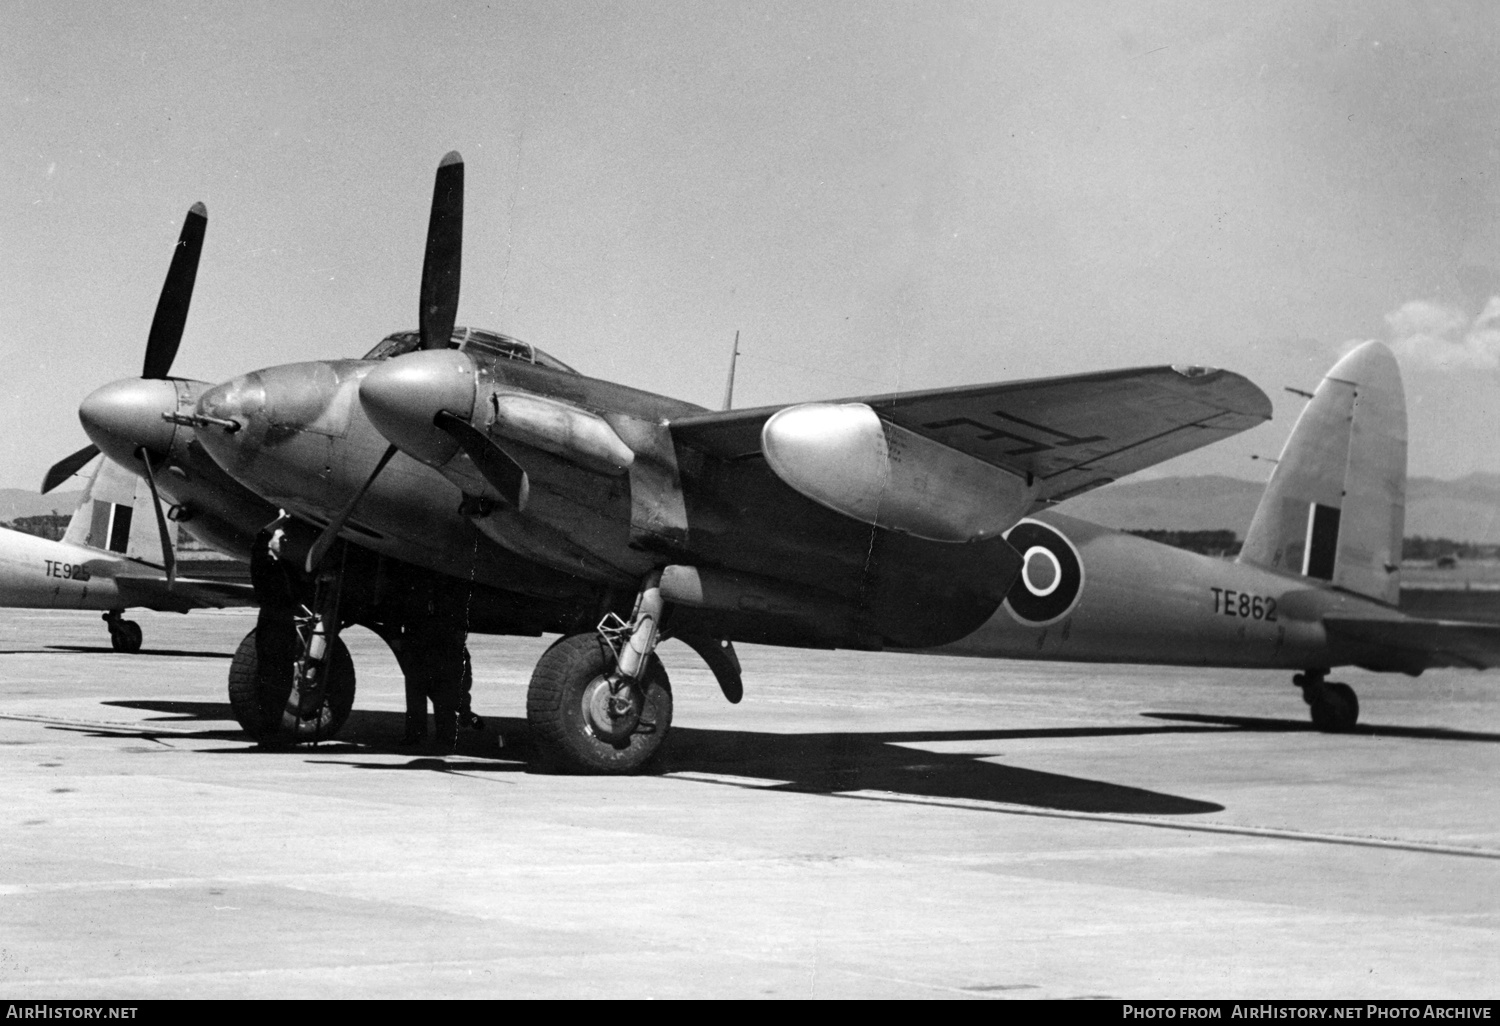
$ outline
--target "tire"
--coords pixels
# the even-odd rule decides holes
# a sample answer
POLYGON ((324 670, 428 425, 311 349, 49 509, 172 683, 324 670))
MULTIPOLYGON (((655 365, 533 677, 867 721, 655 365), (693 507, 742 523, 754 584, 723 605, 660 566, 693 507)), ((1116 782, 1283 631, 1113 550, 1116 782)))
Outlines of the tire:
POLYGON ((1359 713, 1359 704, 1356 692, 1348 684, 1338 682, 1328 684, 1329 691, 1336 695, 1341 705, 1340 725, 1338 729, 1345 731, 1352 729, 1357 724, 1359 713))
POLYGON ((142 646, 143 638, 143 631, 138 623, 131 621, 120 621, 118 627, 110 630, 111 645, 114 651, 129 654, 134 654, 139 652, 142 646))
POLYGON ((282 713, 291 689, 292 661, 282 658, 275 660, 277 666, 262 671, 256 628, 247 634, 238 647, 230 667, 228 692, 235 719, 254 741, 298 743, 328 740, 336 735, 349 716, 355 698, 355 674, 348 651, 341 639, 334 638, 325 663, 328 674, 325 701, 315 718, 299 720, 295 733, 287 732, 282 726, 282 713))
POLYGON ((1310 703, 1312 721, 1318 730, 1331 733, 1347 732, 1355 726, 1359 712, 1358 696, 1349 685, 1338 682, 1330 682, 1322 687, 1319 693, 1310 703))
POLYGON ((653 652, 637 690, 645 696, 636 706, 639 722, 619 721, 618 733, 614 733, 602 700, 608 695, 604 675, 616 665, 615 655, 596 633, 566 637, 543 654, 534 671, 527 697, 527 722, 543 768, 555 771, 600 774, 627 774, 641 771, 657 755, 669 731, 672 717, 672 697, 666 670, 653 652))

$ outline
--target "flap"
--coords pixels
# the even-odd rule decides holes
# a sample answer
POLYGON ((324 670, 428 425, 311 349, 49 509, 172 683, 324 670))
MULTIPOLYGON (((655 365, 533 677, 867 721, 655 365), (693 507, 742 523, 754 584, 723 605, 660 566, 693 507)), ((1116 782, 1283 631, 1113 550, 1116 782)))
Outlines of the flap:
MULTIPOLYGON (((836 400, 867 405, 888 421, 1023 477, 1033 475, 1040 485, 1039 500, 1058 501, 1255 426, 1271 417, 1271 402, 1260 389, 1239 374, 1209 368, 1164 366, 836 400)), ((727 460, 759 455, 761 426, 783 406, 685 415, 669 423, 677 442, 727 460)))

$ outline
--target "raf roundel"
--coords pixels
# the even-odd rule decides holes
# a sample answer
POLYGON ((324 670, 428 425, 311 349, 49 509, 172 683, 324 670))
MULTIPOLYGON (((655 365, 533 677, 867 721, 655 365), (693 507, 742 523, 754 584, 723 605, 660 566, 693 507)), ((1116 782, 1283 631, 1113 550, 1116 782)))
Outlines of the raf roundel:
POLYGON ((1046 626, 1059 620, 1072 611, 1082 590, 1083 580, 1082 562, 1074 546, 1058 531, 1037 521, 1023 519, 1004 536, 1023 558, 1022 571, 1006 596, 1005 605, 1018 622, 1032 626, 1046 626))

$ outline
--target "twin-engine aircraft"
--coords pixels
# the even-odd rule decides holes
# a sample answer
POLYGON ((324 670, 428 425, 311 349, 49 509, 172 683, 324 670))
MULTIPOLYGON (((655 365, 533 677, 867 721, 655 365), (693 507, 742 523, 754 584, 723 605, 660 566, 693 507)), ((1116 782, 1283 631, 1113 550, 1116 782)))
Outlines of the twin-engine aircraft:
POLYGON ((130 654, 140 650, 144 636, 138 623, 122 618, 125 608, 141 607, 163 611, 185 612, 195 608, 253 605, 252 589, 242 584, 176 577, 170 547, 163 549, 164 516, 144 480, 107 458, 97 466, 60 542, 0 528, 0 607, 103 610, 113 649, 130 654))
MULTIPOLYGON (((419 330, 391 334, 361 360, 327 360, 265 368, 217 386, 167 376, 184 325, 207 217, 200 204, 191 211, 154 320, 142 377, 107 385, 84 400, 79 416, 96 446, 140 473, 223 550, 249 556, 262 615, 231 666, 231 699, 242 727, 262 741, 332 737, 352 704, 355 674, 337 632, 355 622, 389 640, 407 672, 427 675, 443 738, 466 661, 464 632, 563 635, 538 663, 528 690, 528 719, 537 748, 554 768, 599 772, 633 772, 656 754, 672 723, 672 692, 655 648, 662 636, 678 636, 705 659, 731 702, 743 694, 734 640, 788 646, 1050 655, 1079 640, 1063 657, 1295 666, 1320 685, 1327 666, 1364 659, 1361 648, 1329 644, 1328 610, 1270 587, 1277 573, 1227 565, 1215 584, 1198 565, 1185 581, 1137 580, 1134 594, 1096 589, 1112 575, 1088 568, 1095 537, 1038 512, 1061 500, 1260 423, 1271 415, 1266 395, 1238 374, 1198 367, 1157 367, 744 410, 712 410, 582 375, 539 349, 499 333, 456 327, 462 242, 463 162, 449 153, 437 171, 420 294, 419 330), (1217 596, 1205 637, 1183 638, 1141 595, 1155 588, 1217 596), (1221 623, 1238 642, 1220 647, 1221 623), (1100 640, 1083 649, 1084 626, 1100 640)), ((1339 595, 1337 529, 1334 571, 1288 576, 1300 592, 1339 595)), ((1327 515, 1318 513, 1317 552, 1327 553, 1327 515)), ((1156 554, 1154 568, 1175 571, 1174 555, 1156 554)))

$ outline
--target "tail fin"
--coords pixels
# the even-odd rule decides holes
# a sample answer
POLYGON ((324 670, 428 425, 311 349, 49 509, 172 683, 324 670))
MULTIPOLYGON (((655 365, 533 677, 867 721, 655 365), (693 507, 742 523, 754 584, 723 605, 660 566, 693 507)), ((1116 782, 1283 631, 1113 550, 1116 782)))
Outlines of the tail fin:
POLYGON ((1286 444, 1254 516, 1239 558, 1242 562, 1328 581, 1336 586, 1394 604, 1399 600, 1399 568, 1404 525, 1407 445, 1406 414, 1402 381, 1394 356, 1384 344, 1371 341, 1350 352, 1331 369, 1300 416, 1286 444))
POLYGON ((94 472, 70 521, 63 541, 111 551, 158 566, 163 564, 163 555, 149 488, 145 481, 105 456, 94 472))

